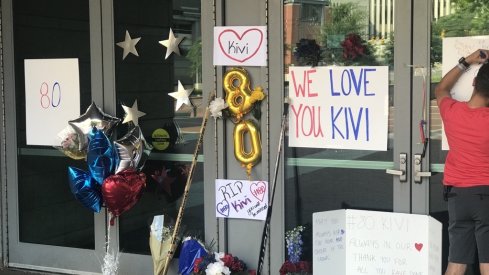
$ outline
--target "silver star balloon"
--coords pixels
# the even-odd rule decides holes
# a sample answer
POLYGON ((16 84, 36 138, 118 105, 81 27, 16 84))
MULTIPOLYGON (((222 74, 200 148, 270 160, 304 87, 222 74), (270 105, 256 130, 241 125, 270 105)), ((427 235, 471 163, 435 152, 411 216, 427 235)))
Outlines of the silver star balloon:
POLYGON ((115 172, 116 174, 124 170, 131 168, 140 171, 143 167, 153 147, 147 143, 141 130, 139 126, 136 126, 120 139, 114 142, 114 146, 117 153, 117 158, 115 172))
POLYGON ((138 106, 137 101, 136 99, 132 107, 128 107, 124 105, 122 105, 122 107, 124 110, 126 114, 122 123, 124 123, 122 124, 132 121, 136 127, 137 125, 138 127, 138 121, 139 117, 146 115, 145 113, 138 110, 138 106))
POLYGON ((174 52, 180 56, 179 45, 183 39, 183 37, 179 38, 176 38, 171 28, 170 27, 169 36, 167 40, 165 40, 159 41, 159 43, 166 47, 167 47, 167 49, 165 59, 166 59, 170 56, 172 52, 174 52))
POLYGON ((178 90, 175 92, 170 93, 168 94, 177 100, 175 108, 175 111, 178 111, 183 104, 185 104, 191 106, 190 100, 189 99, 189 95, 192 93, 193 89, 185 89, 183 85, 182 85, 180 81, 178 81, 178 90))
POLYGON ((131 39, 131 37, 128 31, 126 29, 125 39, 124 41, 116 43, 119 47, 123 48, 123 60, 126 58, 129 53, 131 53, 135 55, 135 56, 139 56, 137 51, 135 47, 141 38, 142 37, 134 38, 136 39, 131 39))
POLYGON ((93 102, 86 111, 86 112, 78 118, 74 120, 68 122, 73 128, 77 133, 79 137, 79 146, 80 150, 85 150, 88 144, 88 136, 91 131, 93 127, 95 127, 102 131, 107 137, 110 136, 112 129, 120 120, 119 118, 111 116, 105 113, 93 102))

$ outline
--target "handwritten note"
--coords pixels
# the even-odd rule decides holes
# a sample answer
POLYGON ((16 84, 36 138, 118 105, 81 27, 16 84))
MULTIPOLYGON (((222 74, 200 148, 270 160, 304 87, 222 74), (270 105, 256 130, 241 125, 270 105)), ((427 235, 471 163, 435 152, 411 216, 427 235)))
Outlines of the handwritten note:
POLYGON ((264 220, 266 219, 268 208, 268 182, 264 181, 232 180, 222 179, 216 179, 215 183, 216 201, 216 217, 264 220))
POLYGON ((80 115, 80 99, 79 76, 78 59, 24 59, 25 71, 25 87, 26 121, 26 140, 28 145, 41 145, 52 146, 57 145, 56 138, 57 134, 68 125, 68 120, 76 118, 80 115))
POLYGON ((313 259, 315 271, 329 270, 334 274, 392 274, 415 275, 441 274, 441 224, 429 216, 395 213, 353 210, 337 210, 315 213, 313 215, 313 259))
MULTIPOLYGON (((458 59, 463 56, 465 57, 479 49, 489 49, 489 36, 470 36, 468 37, 454 37, 444 38, 442 48, 443 52, 442 59, 442 74, 444 75, 458 63, 458 59)), ((470 69, 461 76, 452 89, 451 92, 453 98, 460 101, 467 101, 469 100, 473 90, 472 82, 476 75, 481 65, 473 64, 475 65, 471 65, 470 69)), ((442 141, 442 150, 448 150, 449 148, 446 138, 445 132, 443 130, 442 141)))
POLYGON ((214 27, 214 65, 256 66, 267 66, 267 30, 266 26, 227 26, 225 27, 214 27))
POLYGON ((296 147, 350 149, 373 150, 387 150, 388 124, 388 66, 376 66, 372 67, 289 67, 289 97, 291 101, 289 112, 289 146, 296 147))

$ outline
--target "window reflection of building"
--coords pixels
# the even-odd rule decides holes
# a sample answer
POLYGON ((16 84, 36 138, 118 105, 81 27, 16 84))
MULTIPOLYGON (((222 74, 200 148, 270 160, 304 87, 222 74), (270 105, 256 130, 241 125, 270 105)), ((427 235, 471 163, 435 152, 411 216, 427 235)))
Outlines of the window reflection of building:
MULTIPOLYGON (((394 32, 394 10, 396 0, 284 0, 284 31, 285 53, 284 62, 286 66, 297 63, 293 56, 294 48, 297 42, 301 39, 313 39, 321 44, 320 34, 324 23, 331 19, 330 9, 342 4, 353 3, 355 7, 365 13, 365 28, 364 39, 368 40, 375 39, 389 39, 394 32)), ((435 20, 453 12, 453 0, 433 0, 433 17, 435 20)))
POLYGON ((289 64, 294 64, 293 51, 296 44, 301 38, 312 39, 316 39, 319 37, 323 21, 327 16, 327 6, 330 1, 322 0, 284 0, 284 37, 285 49, 284 64, 287 68, 289 64))
POLYGON ((175 36, 180 37, 185 37, 180 46, 182 56, 175 58, 175 79, 181 80, 183 85, 188 85, 196 83, 200 81, 199 72, 193 73, 189 72, 190 65, 190 61, 185 57, 192 44, 196 42, 201 36, 200 17, 200 1, 180 0, 173 0, 173 31, 175 32, 175 36))

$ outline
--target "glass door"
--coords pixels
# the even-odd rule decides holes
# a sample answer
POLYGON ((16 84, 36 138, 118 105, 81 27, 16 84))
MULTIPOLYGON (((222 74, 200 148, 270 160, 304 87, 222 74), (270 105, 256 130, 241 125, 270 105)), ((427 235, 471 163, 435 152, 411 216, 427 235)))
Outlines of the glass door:
MULTIPOLYGON (((430 114, 430 169, 433 174, 429 182, 429 203, 429 213, 443 223, 443 268, 445 268, 448 255, 448 218, 447 205, 442 196, 443 191, 442 184, 444 163, 448 150, 434 94, 434 89, 444 74, 457 63, 458 59, 480 48, 488 49, 489 45, 489 30, 485 27, 489 22, 489 13, 485 4, 477 1, 459 1, 433 0, 425 7, 433 11, 433 15, 427 24, 431 24, 431 32, 427 35, 431 37, 429 61, 431 75, 428 87, 430 94, 429 108, 430 114)), ((472 89, 470 83, 477 72, 477 68, 473 68, 463 75, 468 80, 467 94, 462 94, 458 92, 456 96, 461 100, 468 100, 472 89)), ((474 264, 466 274, 479 274, 478 264, 474 264)), ((426 24, 421 30, 426 30, 426 24)))
MULTIPOLYGON (((327 121, 322 128, 324 139, 329 135, 330 140, 315 144, 315 148, 306 148, 290 145, 290 141, 302 135, 303 141, 314 133, 319 136, 318 126, 311 133, 306 126, 297 132, 290 124, 285 146, 285 232, 302 224, 309 231, 312 227, 312 216, 314 212, 338 209, 359 209, 411 213, 410 186, 408 171, 410 154, 410 124, 410 108, 411 68, 405 64, 411 64, 410 38, 411 4, 407 1, 392 1, 359 0, 355 1, 284 1, 285 77, 285 88, 289 96, 298 91, 297 74, 299 66, 307 66, 312 73, 320 72, 324 66, 331 72, 323 80, 335 95, 353 95, 352 89, 341 81, 332 85, 328 79, 336 68, 362 68, 366 70, 381 70, 382 66, 387 69, 382 79, 389 79, 385 82, 388 87, 386 104, 379 108, 385 108, 387 126, 385 131, 386 145, 381 148, 369 149, 367 144, 351 149, 342 149, 333 143, 343 139, 355 140, 366 139, 365 125, 360 120, 366 116, 367 110, 363 113, 348 106, 364 99, 352 97, 336 110, 326 109, 323 116, 327 121), (334 124, 328 133, 327 124, 344 118, 342 128, 334 124), (323 146, 330 141, 329 148, 317 149, 323 146)), ((296 123, 300 123, 312 116, 306 112, 300 114, 297 108, 290 111, 289 118, 294 115, 296 123)), ((306 232, 305 239, 310 238, 311 244, 305 248, 306 259, 311 259, 312 239, 306 232)), ((346 69, 343 74, 355 79, 354 71, 346 69)))
POLYGON ((52 131, 59 121, 58 116, 68 125, 68 121, 77 118, 61 115, 73 111, 83 113, 92 102, 101 98, 101 90, 92 80, 92 75, 98 72, 92 70, 94 56, 90 46, 97 41, 92 40, 92 26, 98 23, 91 20, 91 13, 96 5, 91 5, 96 1, 78 0, 69 2, 53 0, 47 1, 22 0, 18 1, 2 1, 2 16, 4 43, 6 130, 6 173, 8 196, 8 266, 65 272, 76 269, 82 272, 99 272, 104 249, 104 214, 94 214, 75 200, 68 184, 68 165, 86 170, 86 163, 69 158, 49 144, 57 137, 52 131), (50 75, 61 76, 63 70, 68 76, 53 79, 50 75), (79 100, 75 98, 79 87, 79 100), (47 113, 56 114, 52 118, 47 113), (38 120, 39 116, 47 119, 38 120))
MULTIPOLYGON (((129 211, 121 215, 116 226, 112 229, 117 237, 112 239, 112 247, 116 247, 121 253, 120 266, 122 274, 152 274, 153 266, 149 242, 150 232, 149 227, 155 215, 164 215, 164 227, 172 229, 175 223, 193 156, 199 136, 203 115, 208 100, 202 96, 201 81, 201 1, 196 0, 186 1, 142 1, 118 0, 113 2, 111 9, 102 12, 112 14, 113 22, 108 22, 113 29, 112 37, 107 37, 109 48, 105 49, 115 58, 108 63, 112 68, 115 86, 107 87, 113 93, 115 101, 109 101, 116 111, 118 117, 123 117, 125 112, 122 106, 134 107, 136 101, 138 110, 146 114, 138 118, 139 126, 146 140, 152 149, 142 171, 146 176, 146 187, 140 201, 129 211), (181 104, 183 98, 176 99, 170 95, 183 89, 189 93, 189 102, 181 104), (130 52, 122 44, 130 39, 134 42, 134 51, 130 52)), ((191 236, 204 240, 204 203, 203 152, 200 151, 180 228, 180 236, 191 236)), ((118 138, 122 136, 135 126, 130 123, 123 123, 117 129, 118 138)), ((179 268, 175 265, 169 269, 169 274, 177 274, 179 268)), ((178 263, 178 252, 174 257, 173 264, 178 263)))
MULTIPOLYGON (((54 0, 38 1, 2 1, 2 11, 7 10, 3 36, 13 38, 5 46, 5 52, 14 58, 5 60, 6 74, 7 157, 9 257, 9 266, 50 271, 86 273, 100 273, 107 243, 119 256, 119 273, 124 274, 151 274, 153 270, 149 242, 150 225, 155 215, 164 215, 165 227, 171 230, 174 226, 200 131, 204 108, 209 103, 202 97, 201 76, 200 1, 95 1, 82 0, 69 2, 54 0), (69 191, 67 167, 71 166, 87 170, 87 163, 82 160, 72 160, 53 147, 32 143, 32 139, 43 136, 51 121, 38 122, 38 132, 30 132, 32 112, 57 107, 66 100, 64 86, 56 81, 41 83, 35 98, 30 100, 24 91, 33 77, 25 69, 25 60, 37 60, 45 63, 59 58, 72 58, 78 61, 80 96, 79 110, 81 115, 93 101, 106 113, 123 119, 129 108, 135 116, 131 122, 121 123, 114 129, 112 138, 117 141, 123 139, 137 124, 152 153, 139 163, 144 165, 141 171, 146 175, 146 186, 140 199, 134 207, 117 218, 114 226, 109 226, 107 213, 104 207, 99 215, 81 206, 69 191), (183 89, 189 92, 189 102, 181 105, 183 98, 175 99, 170 95, 183 89), (30 109, 30 101, 36 104, 36 110, 30 109)), ((197 163, 179 234, 204 239, 203 151, 197 155, 197 163)), ((178 273, 172 266, 168 273, 178 273)), ((54 65, 44 71, 56 70, 54 65)))

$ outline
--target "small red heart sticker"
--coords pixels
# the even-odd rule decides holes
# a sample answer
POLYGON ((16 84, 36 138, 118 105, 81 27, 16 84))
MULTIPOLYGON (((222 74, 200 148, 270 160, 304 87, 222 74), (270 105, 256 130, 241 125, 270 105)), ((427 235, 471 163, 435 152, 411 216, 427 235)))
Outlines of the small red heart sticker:
POLYGON ((416 250, 421 251, 422 247, 423 249, 423 244, 421 243, 415 243, 415 246, 416 250))

